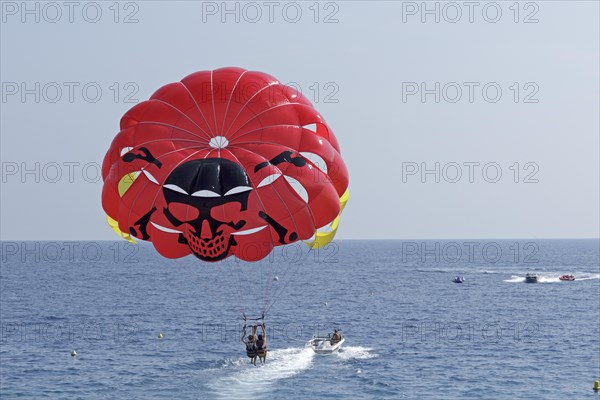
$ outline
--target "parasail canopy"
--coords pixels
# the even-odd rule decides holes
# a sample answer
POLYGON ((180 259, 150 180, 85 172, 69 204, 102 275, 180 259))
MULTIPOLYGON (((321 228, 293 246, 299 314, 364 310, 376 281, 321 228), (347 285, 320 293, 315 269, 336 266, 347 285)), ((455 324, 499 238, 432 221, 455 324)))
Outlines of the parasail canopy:
POLYGON ((299 92, 264 73, 235 68, 223 68, 218 70, 196 72, 177 82, 162 87, 148 100, 133 107, 121 118, 120 131, 114 139, 104 159, 102 203, 110 226, 126 240, 140 239, 152 242, 157 251, 165 257, 176 258, 192 254, 204 261, 217 261, 233 255, 243 260, 256 261, 268 255, 274 247, 303 240, 312 248, 323 247, 335 237, 341 212, 348 198, 348 172, 340 154, 339 144, 331 129, 309 101, 299 92))

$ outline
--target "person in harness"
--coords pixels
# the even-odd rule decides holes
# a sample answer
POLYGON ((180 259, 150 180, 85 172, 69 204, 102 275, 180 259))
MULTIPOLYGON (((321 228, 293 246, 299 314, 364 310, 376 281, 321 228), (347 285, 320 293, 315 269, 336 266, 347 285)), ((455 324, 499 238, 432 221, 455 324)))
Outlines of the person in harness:
POLYGON ((252 334, 246 338, 246 331, 247 327, 244 324, 243 332, 241 340, 246 346, 246 355, 250 358, 250 362, 254 365, 256 365, 257 349, 257 339, 256 335, 257 325, 253 325, 252 334))
POLYGON ((257 348, 257 354, 261 363, 265 363, 266 362, 267 350, 267 342, 265 325, 266 324, 262 323, 261 328, 262 330, 262 334, 259 334, 257 338, 256 344, 257 348))

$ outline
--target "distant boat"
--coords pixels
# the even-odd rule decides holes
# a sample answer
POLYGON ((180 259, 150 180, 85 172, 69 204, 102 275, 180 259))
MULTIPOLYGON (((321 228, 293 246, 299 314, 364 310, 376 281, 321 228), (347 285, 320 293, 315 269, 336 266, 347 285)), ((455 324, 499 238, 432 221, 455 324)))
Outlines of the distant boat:
POLYGON ((453 278, 452 282, 457 283, 463 283, 465 282, 465 278, 462 276, 457 276, 453 278))
POLYGON ((525 277, 525 283, 537 283, 538 281, 538 277, 536 274, 528 273, 527 273, 525 277))
POLYGON ((575 277, 571 274, 569 275, 563 275, 558 278, 562 281, 574 281, 575 279, 575 277))

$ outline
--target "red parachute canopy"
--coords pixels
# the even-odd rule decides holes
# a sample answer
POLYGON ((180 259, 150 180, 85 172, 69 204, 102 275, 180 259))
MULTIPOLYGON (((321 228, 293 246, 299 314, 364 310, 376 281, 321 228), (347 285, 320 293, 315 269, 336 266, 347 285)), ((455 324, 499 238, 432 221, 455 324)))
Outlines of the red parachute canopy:
POLYGON ((168 258, 182 257, 191 253, 206 261, 217 261, 232 255, 244 260, 253 261, 262 259, 276 246, 313 238, 308 246, 319 247, 333 239, 341 211, 348 197, 348 172, 341 157, 337 139, 322 117, 302 94, 267 74, 236 68, 223 68, 218 70, 196 72, 177 82, 162 87, 148 100, 133 107, 121 118, 120 129, 104 159, 102 204, 112 228, 129 240, 133 237, 152 242, 159 253, 168 258))

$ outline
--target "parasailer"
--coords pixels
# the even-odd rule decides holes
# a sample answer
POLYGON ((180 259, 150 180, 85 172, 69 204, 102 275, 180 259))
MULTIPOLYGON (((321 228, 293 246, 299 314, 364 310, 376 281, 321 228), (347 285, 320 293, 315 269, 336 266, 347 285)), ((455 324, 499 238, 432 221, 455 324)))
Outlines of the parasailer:
POLYGON ((256 366, 256 359, 258 355, 257 338, 256 332, 257 330, 257 325, 252 325, 252 334, 246 338, 246 332, 248 326, 244 325, 241 340, 246 346, 246 353, 252 364, 256 366))
POLYGON ((265 363, 266 362, 267 350, 267 333, 265 325, 265 322, 260 325, 262 332, 263 333, 259 334, 258 334, 256 343, 257 349, 257 354, 259 359, 261 363, 265 363))

